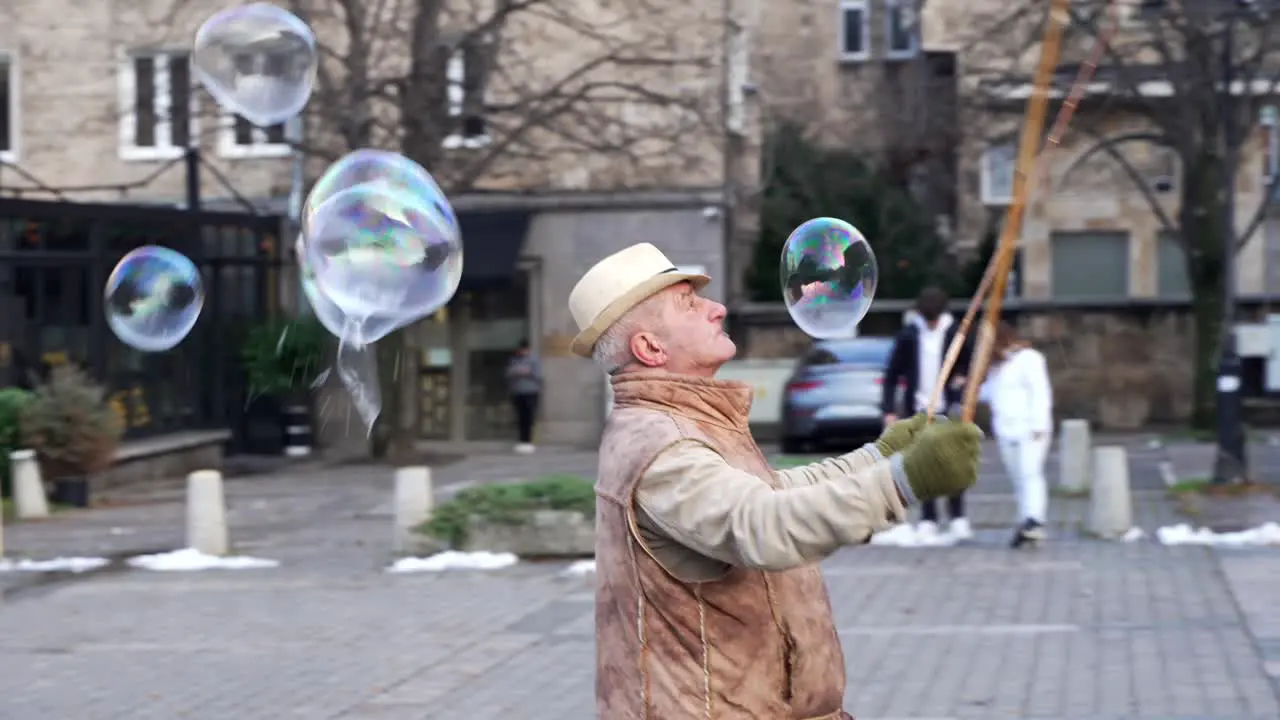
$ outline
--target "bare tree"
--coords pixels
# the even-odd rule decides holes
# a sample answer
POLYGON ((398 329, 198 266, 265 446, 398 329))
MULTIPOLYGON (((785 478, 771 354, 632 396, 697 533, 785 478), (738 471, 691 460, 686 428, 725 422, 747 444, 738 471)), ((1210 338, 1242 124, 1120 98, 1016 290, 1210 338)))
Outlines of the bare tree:
MULTIPOLYGON (((1237 233, 1235 201, 1225 189, 1238 179, 1241 140, 1255 124, 1261 104, 1274 99, 1280 77, 1280 46, 1277 41, 1275 0, 1181 0, 1109 3, 1098 1, 1072 4, 1057 89, 1064 94, 1075 73, 1075 64, 1113 21, 1120 23, 1070 131, 1087 135, 1090 144, 1066 172, 1105 157, 1142 197, 1161 226, 1182 245, 1192 297, 1196 340, 1193 422, 1202 428, 1213 425, 1215 367, 1224 334, 1224 282, 1226 266, 1255 234, 1266 215, 1269 191, 1237 233), (1154 149, 1176 156, 1176 204, 1165 201, 1142 165, 1154 149)), ((1050 0, 1021 0, 989 18, 967 51, 979 91, 969 100, 982 103, 985 112, 1005 115, 994 124, 1009 126, 1022 104, 1000 101, 1011 87, 1028 85, 1027 60, 1033 58, 1050 0)))
MULTIPOLYGON (((681 12, 675 4, 640 1, 588 3, 568 0, 469 0, 463 3, 430 0, 292 0, 292 10, 315 27, 322 55, 315 93, 307 111, 306 152, 325 162, 353 149, 372 146, 396 149, 430 170, 449 194, 487 188, 529 191, 548 188, 619 189, 720 183, 722 18, 681 12)), ((375 455, 395 457, 411 449, 416 430, 403 403, 416 401, 416 353, 400 332, 380 342, 384 408, 373 444, 375 455)))

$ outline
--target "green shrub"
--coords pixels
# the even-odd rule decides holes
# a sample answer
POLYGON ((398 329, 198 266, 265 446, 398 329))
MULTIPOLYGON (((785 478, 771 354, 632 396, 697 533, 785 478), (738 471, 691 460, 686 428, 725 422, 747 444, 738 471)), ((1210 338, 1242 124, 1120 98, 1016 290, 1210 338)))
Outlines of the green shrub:
POLYGON ((242 348, 241 353, 251 392, 257 394, 282 394, 307 389, 324 368, 325 351, 328 343, 328 333, 315 317, 278 319, 266 322, 250 330, 242 348))
POLYGON ((22 410, 32 399, 32 393, 19 388, 0 388, 0 495, 7 497, 11 496, 11 486, 9 454, 21 448, 20 414, 22 410))
POLYGON ((22 406, 19 415, 21 445, 36 451, 47 480, 94 473, 110 466, 124 431, 124 419, 106 401, 104 388, 96 383, 83 371, 71 364, 54 368, 48 381, 36 389, 29 401, 22 406))
POLYGON ((472 516, 478 516, 492 522, 518 524, 527 519, 529 513, 536 510, 558 510, 579 512, 593 520, 595 511, 595 497, 593 483, 580 477, 567 475, 554 475, 523 483, 484 485, 463 490, 450 501, 438 507, 430 520, 419 531, 438 538, 455 548, 463 547, 466 543, 469 523, 472 516))

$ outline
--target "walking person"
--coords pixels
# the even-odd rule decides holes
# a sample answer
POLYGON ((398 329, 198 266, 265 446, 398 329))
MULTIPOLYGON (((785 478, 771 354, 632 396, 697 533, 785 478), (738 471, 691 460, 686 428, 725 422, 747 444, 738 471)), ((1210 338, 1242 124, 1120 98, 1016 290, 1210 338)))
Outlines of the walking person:
MULTIPOLYGON (((937 286, 923 289, 917 300, 915 311, 896 338, 884 375, 882 387, 882 411, 886 428, 897 420, 902 409, 907 417, 925 410, 935 389, 946 353, 958 330, 955 319, 947 310, 949 296, 937 286), (905 386, 905 396, 900 404, 897 398, 899 385, 905 386)), ((948 408, 960 401, 972 349, 967 342, 949 377, 941 379, 946 385, 940 406, 934 410, 944 415, 948 408)), ((956 541, 970 540, 974 534, 965 511, 963 491, 945 498, 949 520, 948 535, 956 541)), ((921 503, 921 521, 917 528, 917 534, 928 540, 937 537, 939 530, 938 501, 930 500, 921 503)))
POLYGON ((736 355, 736 345, 724 331, 725 307, 698 292, 711 281, 706 275, 681 273, 656 246, 643 242, 599 261, 570 292, 569 309, 580 331, 570 347, 579 356, 592 358, 610 378, 615 402, 602 434, 595 494, 597 715, 604 720, 737 720, 762 719, 853 720, 844 710, 847 668, 819 562, 842 547, 865 544, 873 533, 904 521, 909 503, 955 492, 976 481, 982 431, 962 422, 927 424, 923 415, 891 424, 876 442, 844 455, 797 468, 772 470, 752 436, 748 421, 753 392, 747 383, 715 380, 716 372, 736 355))
POLYGON ((509 392, 516 415, 518 431, 518 443, 515 447, 515 452, 522 454, 530 454, 534 452, 533 433, 542 384, 542 376, 540 364, 537 358, 532 355, 527 341, 522 341, 508 363, 505 374, 509 392))
POLYGON ((1048 497, 1044 467, 1052 436, 1053 418, 1051 384, 1044 355, 1031 347, 1007 321, 997 326, 992 350, 993 364, 981 389, 981 398, 991 409, 992 425, 1002 461, 1015 489, 1018 501, 1017 524, 1011 544, 1014 548, 1044 540, 1048 497))

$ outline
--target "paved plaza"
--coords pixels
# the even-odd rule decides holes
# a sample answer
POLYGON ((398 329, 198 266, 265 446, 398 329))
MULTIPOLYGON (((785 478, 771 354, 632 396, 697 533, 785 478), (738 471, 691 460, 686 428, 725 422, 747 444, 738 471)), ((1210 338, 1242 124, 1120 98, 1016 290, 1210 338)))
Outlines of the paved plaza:
MULTIPOLYGON (((276 569, 169 574, 110 570, 77 579, 46 581, 10 573, 2 577, 6 598, 0 610, 0 718, 7 720, 236 720, 583 719, 593 718, 592 577, 565 575, 565 564, 523 564, 504 571, 388 575, 391 481, 386 468, 318 466, 228 482, 233 539, 238 552, 282 561, 276 569)), ((1280 548, 1229 550, 1094 541, 1080 537, 1083 501, 1055 497, 1054 541, 1038 551, 1014 553, 1005 548, 1013 499, 989 451, 979 486, 971 496, 978 538, 971 544, 949 548, 910 549, 866 547, 842 551, 826 563, 828 583, 848 658, 848 708, 861 720, 1027 719, 1106 720, 1122 718, 1244 720, 1280 719, 1276 680, 1280 670, 1280 548)), ((181 492, 162 488, 124 505, 6 528, 10 556, 110 555, 173 549, 182 546, 181 492)), ((462 460, 435 473, 443 495, 461 486, 553 472, 591 473, 593 455, 565 450, 517 459, 499 454, 462 460)), ((1179 521, 1160 491, 1156 464, 1177 456, 1182 476, 1199 475, 1205 449, 1138 446, 1132 449, 1137 519, 1148 531, 1179 521)))

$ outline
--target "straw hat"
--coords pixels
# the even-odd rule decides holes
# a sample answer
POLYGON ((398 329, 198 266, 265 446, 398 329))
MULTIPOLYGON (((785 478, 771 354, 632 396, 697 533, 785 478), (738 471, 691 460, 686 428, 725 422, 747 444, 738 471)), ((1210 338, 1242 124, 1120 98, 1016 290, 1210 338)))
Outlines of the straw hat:
POLYGON ((588 270, 571 291, 568 303, 570 311, 580 331, 571 343, 571 351, 583 357, 590 357, 594 346, 602 334, 625 313, 658 291, 681 282, 689 282, 698 290, 711 282, 707 275, 680 272, 658 248, 649 243, 640 243, 629 247, 605 258, 588 270))

